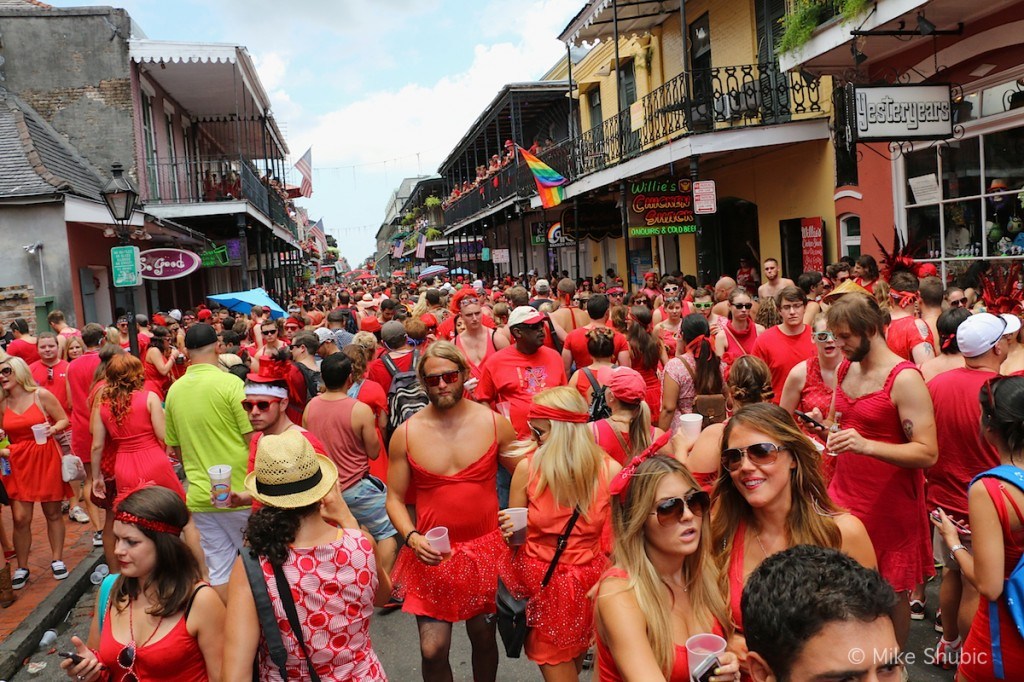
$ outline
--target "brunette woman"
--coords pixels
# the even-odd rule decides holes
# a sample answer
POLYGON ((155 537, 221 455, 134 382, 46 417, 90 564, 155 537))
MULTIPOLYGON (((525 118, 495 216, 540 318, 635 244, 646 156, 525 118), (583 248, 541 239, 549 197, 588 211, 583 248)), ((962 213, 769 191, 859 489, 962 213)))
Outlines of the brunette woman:
POLYGON ((584 370, 588 370, 599 386, 606 386, 614 368, 614 330, 600 326, 587 331, 587 348, 592 360, 591 364, 576 370, 570 378, 568 385, 576 388, 584 398, 588 405, 592 402, 593 385, 584 370))
POLYGON ((626 336, 629 345, 632 368, 639 372, 647 385, 646 401, 652 413, 659 411, 662 403, 662 389, 658 371, 660 366, 664 366, 668 361, 667 353, 658 339, 651 332, 652 311, 644 306, 635 306, 630 310, 631 318, 626 336))
POLYGON ((724 368, 713 350, 709 324, 703 314, 695 313, 683 318, 681 325, 682 335, 676 357, 669 361, 665 367, 663 392, 659 426, 664 430, 678 431, 680 415, 691 413, 696 395, 722 394, 724 368))
POLYGON ((165 327, 157 326, 152 329, 153 335, 145 352, 143 365, 146 384, 151 391, 155 392, 162 401, 166 395, 172 379, 172 372, 180 352, 171 342, 169 333, 165 327))
MULTIPOLYGON (((669 359, 675 357, 679 338, 681 333, 680 328, 682 318, 683 304, 677 296, 666 296, 663 306, 664 318, 654 326, 654 333, 661 342, 669 359)), ((693 308, 688 302, 687 307, 693 308)))
POLYGON ((728 365, 732 365, 737 358, 752 352, 757 336, 764 332, 764 327, 756 323, 751 316, 751 311, 754 304, 751 296, 743 289, 737 288, 729 295, 729 305, 731 320, 724 320, 715 338, 715 352, 728 365))

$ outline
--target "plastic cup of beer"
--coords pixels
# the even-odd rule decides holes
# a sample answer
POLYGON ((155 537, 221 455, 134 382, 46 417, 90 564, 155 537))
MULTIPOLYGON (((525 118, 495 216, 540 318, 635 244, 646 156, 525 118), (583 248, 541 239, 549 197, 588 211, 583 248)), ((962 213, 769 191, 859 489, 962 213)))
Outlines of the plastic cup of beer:
POLYGON ((700 434, 702 429, 704 417, 699 414, 693 413, 680 415, 680 427, 686 435, 688 440, 692 443, 700 434))
POLYGON ((522 546, 526 542, 527 508, 517 507, 513 508, 511 507, 504 510, 509 516, 513 524, 513 532, 509 544, 515 547, 522 546))
POLYGON ((208 471, 211 483, 211 489, 214 495, 214 506, 218 508, 227 508, 229 504, 232 468, 230 465, 216 465, 209 468, 208 471))
POLYGON ((426 532, 425 537, 432 547, 434 549, 442 555, 443 559, 448 559, 451 555, 451 546, 447 527, 439 526, 431 529, 426 532))
POLYGON ((720 636, 708 633, 703 633, 690 637, 685 644, 688 656, 690 679, 692 679, 694 671, 708 658, 714 656, 719 656, 726 651, 726 641, 720 636))
POLYGON ((47 442, 49 431, 49 424, 36 424, 31 427, 36 444, 43 445, 47 442))

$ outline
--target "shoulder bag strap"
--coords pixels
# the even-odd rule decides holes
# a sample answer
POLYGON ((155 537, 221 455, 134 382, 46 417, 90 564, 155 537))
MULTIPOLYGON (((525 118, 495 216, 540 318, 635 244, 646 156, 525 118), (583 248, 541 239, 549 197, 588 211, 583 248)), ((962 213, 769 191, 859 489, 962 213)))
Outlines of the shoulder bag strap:
POLYGON ((104 620, 108 611, 110 592, 119 574, 108 574, 103 580, 100 586, 99 597, 99 605, 97 614, 98 622, 98 631, 102 632, 104 620))
POLYGON ((291 590, 281 566, 273 565, 274 572, 280 600, 285 611, 292 630, 306 661, 307 669, 312 682, 321 682, 313 666, 303 637, 301 624, 299 621, 294 601, 292 597, 291 590))
POLYGON ((588 367, 582 368, 582 369, 591 386, 593 391, 598 391, 602 388, 593 374, 588 367))
POLYGON ((559 561, 561 556, 566 548, 568 539, 580 515, 581 511, 578 507, 575 507, 572 515, 569 520, 565 529, 558 539, 556 549, 554 555, 541 583, 541 587, 545 587, 551 579, 559 561))
POLYGON ((391 358, 389 354, 386 351, 381 357, 382 363, 384 364, 390 375, 393 378, 395 374, 399 371, 393 360, 391 358))
MULTIPOLYGON (((258 559, 251 554, 248 548, 244 548, 240 553, 252 593, 264 639, 266 641, 272 662, 277 666, 283 679, 288 680, 286 665, 287 654, 270 599, 262 568, 258 559)), ((290 595, 290 590, 286 590, 286 594, 290 595)))
POLYGON ((630 459, 631 449, 619 430, 607 418, 606 421, 608 426, 623 452, 624 458, 630 459))
POLYGON ((545 323, 549 330, 554 348, 557 352, 561 353, 563 349, 563 345, 561 340, 558 336, 555 329, 553 321, 549 316, 545 316, 545 323))

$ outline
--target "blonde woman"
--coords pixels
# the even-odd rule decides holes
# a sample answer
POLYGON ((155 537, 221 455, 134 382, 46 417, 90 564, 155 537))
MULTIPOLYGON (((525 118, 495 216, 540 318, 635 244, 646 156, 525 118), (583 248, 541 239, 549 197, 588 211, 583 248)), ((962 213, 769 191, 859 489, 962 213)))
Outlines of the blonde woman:
POLYGON ((84 342, 80 336, 70 336, 66 342, 63 351, 63 359, 70 361, 75 359, 84 354, 86 350, 84 342))
MULTIPOLYGON (((690 682, 685 641, 695 634, 714 633, 727 639, 732 630, 726 603, 717 583, 717 571, 710 555, 711 540, 703 522, 708 516, 711 501, 682 464, 673 458, 650 454, 664 436, 618 474, 610 486, 615 543, 612 568, 600 579, 595 602, 595 617, 597 640, 598 678, 601 682, 667 680, 671 682, 690 682)), ((731 682, 739 677, 739 664, 736 654, 728 651, 718 656, 720 665, 711 679, 715 682, 731 682)))
MULTIPOLYGON (((877 562, 873 546, 861 521, 836 506, 826 491, 817 449, 796 425, 790 414, 777 405, 765 402, 746 406, 731 417, 722 434, 721 471, 714 491, 715 507, 712 517, 712 534, 716 555, 721 594, 727 595, 733 623, 742 634, 741 596, 746 579, 769 555, 797 545, 806 544, 842 550, 867 568, 876 568, 877 562)), ((738 641, 735 645, 745 660, 746 646, 738 641)))
MULTIPOLYGON (((519 598, 528 597, 527 622, 531 627, 524 646, 528 658, 538 664, 546 682, 577 680, 593 633, 590 609, 586 607, 586 596, 606 567, 607 561, 600 538, 609 518, 608 482, 621 468, 596 445, 587 424, 587 405, 575 389, 565 386, 549 389, 534 396, 528 417, 533 442, 520 442, 514 455, 524 454, 513 475, 509 500, 510 506, 528 508, 525 545, 516 553, 508 588, 519 598), (558 538, 568 529, 567 543, 547 586, 540 585, 555 554, 558 538)), ((507 512, 501 512, 498 517, 507 538, 513 531, 507 512)))

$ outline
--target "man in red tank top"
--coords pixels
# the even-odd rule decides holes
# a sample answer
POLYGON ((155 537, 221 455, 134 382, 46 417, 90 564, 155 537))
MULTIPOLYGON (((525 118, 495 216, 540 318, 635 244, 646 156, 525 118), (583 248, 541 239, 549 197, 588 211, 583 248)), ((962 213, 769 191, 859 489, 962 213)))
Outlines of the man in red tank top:
POLYGON ((387 511, 406 545, 400 552, 393 576, 397 589, 404 593, 403 610, 417 616, 424 680, 451 680, 453 675, 448 658, 453 622, 464 619, 472 648, 473 679, 479 682, 494 682, 498 661, 494 617, 498 567, 509 558, 497 524, 496 472, 499 464, 511 473, 519 459, 500 456, 516 438, 510 422, 480 404, 464 399, 464 384, 470 372, 465 358, 451 342, 437 341, 427 348, 417 370, 430 404, 408 420, 392 437, 389 448, 390 463, 387 511), (448 531, 450 557, 442 554, 426 537, 427 532, 441 525, 448 531), (406 491, 412 486, 416 489, 416 524, 405 505, 406 491))
POLYGON ((892 351, 903 358, 920 365, 926 360, 934 357, 934 337, 926 322, 918 318, 915 308, 919 302, 919 285, 917 277, 909 272, 900 271, 893 274, 890 283, 890 323, 886 332, 886 341, 892 351))

